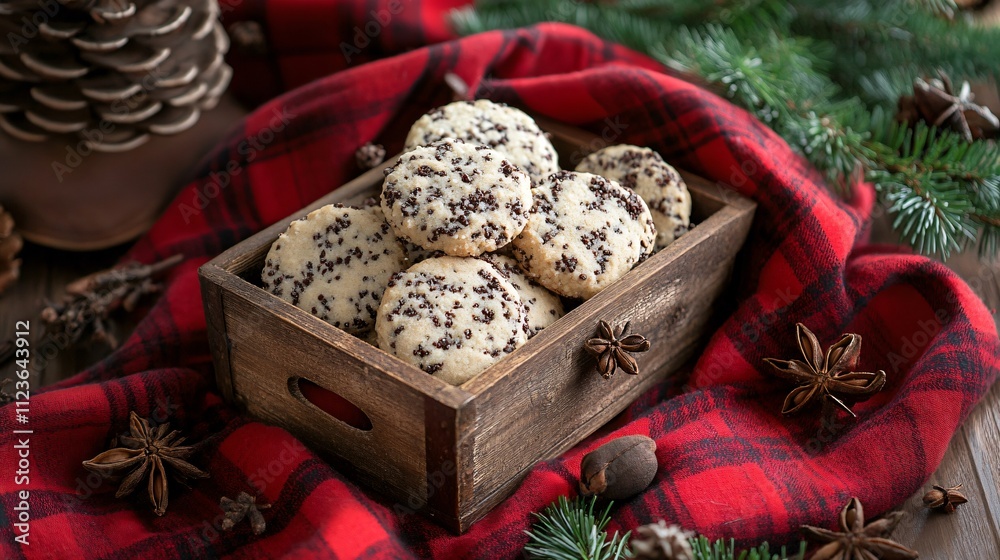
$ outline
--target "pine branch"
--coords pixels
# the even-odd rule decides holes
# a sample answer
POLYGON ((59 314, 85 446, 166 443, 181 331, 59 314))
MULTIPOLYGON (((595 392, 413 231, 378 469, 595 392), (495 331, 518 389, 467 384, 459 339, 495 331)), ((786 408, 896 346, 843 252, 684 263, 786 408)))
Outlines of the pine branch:
POLYGON ((859 173, 875 185, 879 198, 893 216, 895 229, 919 252, 944 256, 971 246, 978 237, 981 256, 996 256, 1000 246, 1000 175, 997 146, 980 141, 967 144, 950 135, 919 128, 911 132, 893 122, 890 116, 900 95, 911 92, 914 79, 942 67, 956 80, 1000 75, 1000 30, 972 26, 956 16, 953 0, 846 0, 832 4, 827 0, 714 0, 621 0, 611 3, 570 0, 491 0, 457 15, 458 27, 466 33, 552 20, 578 24, 604 37, 648 53, 669 67, 700 76, 722 95, 755 114, 826 175, 832 188, 844 191, 859 173))
MULTIPOLYGON (((608 503, 603 511, 595 515, 597 497, 569 499, 561 495, 558 500, 536 515, 537 521, 530 531, 524 531, 530 538, 524 550, 528 558, 551 560, 622 560, 634 557, 628 546, 630 533, 620 536, 617 532, 609 539, 605 529, 609 522, 612 503, 608 503)), ((690 539, 694 560, 803 560, 807 544, 799 542, 799 552, 790 558, 783 546, 779 554, 772 553, 767 542, 746 550, 737 550, 732 540, 727 544, 722 538, 712 543, 705 535, 690 539)))
POLYGON ((734 541, 730 540, 728 544, 722 539, 717 540, 713 543, 704 535, 690 540, 694 554, 693 560, 800 560, 804 558, 807 546, 806 542, 800 542, 798 553, 791 557, 787 555, 786 547, 782 547, 779 553, 772 553, 769 546, 766 542, 757 547, 745 550, 737 551, 734 541))
POLYGON ((616 532, 609 540, 608 535, 604 530, 610 520, 610 504, 596 516, 594 512, 597 496, 587 499, 576 498, 571 502, 561 495, 557 502, 547 507, 542 513, 536 514, 538 520, 531 530, 526 532, 530 539, 524 550, 529 558, 552 560, 617 560, 626 558, 629 533, 621 536, 616 532))

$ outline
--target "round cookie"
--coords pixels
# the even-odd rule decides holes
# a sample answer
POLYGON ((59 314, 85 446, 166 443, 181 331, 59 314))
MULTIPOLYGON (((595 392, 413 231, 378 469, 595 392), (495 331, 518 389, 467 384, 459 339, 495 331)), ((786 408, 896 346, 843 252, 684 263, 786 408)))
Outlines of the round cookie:
POLYGON ((457 138, 472 143, 484 145, 503 153, 510 161, 528 174, 533 184, 549 174, 559 170, 557 153, 546 135, 528 115, 515 108, 483 99, 475 101, 458 101, 433 110, 417 120, 411 128, 405 142, 406 149, 429 144, 444 138, 457 138))
POLYGON ((363 333, 374 326, 377 310, 386 286, 393 274, 407 267, 404 249, 377 207, 361 209, 327 205, 290 224, 272 245, 261 274, 264 289, 327 322, 350 333, 363 333))
POLYGON ((379 307, 376 328, 380 348, 453 385, 459 385, 474 377, 492 364, 524 343, 527 339, 524 307, 514 286, 487 262, 474 258, 440 257, 426 260, 393 277, 379 307))
POLYGON ((683 180, 677 171, 663 160, 660 154, 648 148, 624 144, 607 147, 589 155, 580 162, 575 171, 596 174, 618 182, 622 186, 634 190, 647 204, 652 214, 657 231, 656 249, 664 247, 689 230, 692 201, 690 194, 683 180))
POLYGON ((443 252, 435 250, 427 250, 411 242, 403 240, 403 245, 406 252, 408 263, 411 266, 427 259, 435 257, 446 256, 443 252))
POLYGON ((540 285, 530 278, 522 271, 513 257, 495 253, 489 253, 479 257, 490 263, 508 279, 518 292, 526 310, 529 333, 530 338, 562 317, 565 313, 560 297, 540 285))
POLYGON ((527 275, 554 292, 565 296, 589 299, 620 278, 652 253, 656 238, 656 232, 649 209, 636 193, 598 175, 565 171, 560 171, 549 176, 533 188, 534 206, 526 227, 513 241, 515 257, 527 275))
POLYGON ((439 250, 451 256, 476 256, 496 249, 508 243, 525 225, 532 202, 529 178, 495 150, 453 139, 446 139, 430 145, 416 148, 402 155, 396 163, 387 169, 381 197, 381 206, 386 218, 398 236, 428 250, 439 250))

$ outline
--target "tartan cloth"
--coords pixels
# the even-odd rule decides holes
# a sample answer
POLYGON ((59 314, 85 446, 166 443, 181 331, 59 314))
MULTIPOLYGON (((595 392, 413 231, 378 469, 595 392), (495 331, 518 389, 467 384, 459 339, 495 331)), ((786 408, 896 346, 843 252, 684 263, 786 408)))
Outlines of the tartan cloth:
MULTIPOLYGON (((739 541, 797 542, 801 523, 834 528, 838 511, 850 496, 861 497, 871 517, 897 506, 922 486, 940 462, 952 435, 997 376, 1000 345, 991 315, 966 284, 940 263, 894 249, 864 244, 875 196, 869 185, 859 185, 849 203, 831 196, 817 175, 774 134, 741 109, 667 73, 656 62, 568 25, 546 24, 439 43, 323 77, 260 106, 209 158, 200 176, 189 184, 128 256, 147 263, 181 252, 187 259, 171 273, 164 294, 149 306, 131 337, 113 355, 69 380, 36 392, 31 401, 30 547, 12 543, 19 489, 6 471, 0 479, 2 558, 481 558, 498 559, 519 557, 533 513, 576 489, 581 456, 610 438, 645 433, 657 441, 658 474, 647 492, 616 505, 610 530, 626 530, 661 518, 712 537, 734 537, 739 541), (670 162, 732 187, 758 202, 757 214, 731 290, 736 309, 711 337, 684 387, 664 383, 645 394, 610 425, 558 459, 538 464, 511 497, 460 537, 416 515, 398 517, 391 502, 355 485, 283 430, 240 415, 217 397, 206 337, 196 269, 223 250, 355 177, 354 151, 370 139, 398 152, 409 124, 422 113, 451 99, 442 79, 447 70, 458 73, 476 93, 625 142, 654 147, 670 162), (888 372, 886 389, 854 408, 860 418, 828 425, 779 414, 789 385, 767 374, 763 357, 795 357, 794 323, 805 322, 827 346, 843 331, 863 334, 861 370, 888 372), (127 429, 129 410, 179 428, 195 443, 217 433, 191 461, 213 475, 185 490, 172 484, 169 512, 156 518, 141 487, 133 499, 114 499, 115 485, 83 470, 80 463, 105 449, 111 438, 127 429), (266 504, 267 532, 255 538, 246 524, 221 532, 219 498, 257 489, 266 504)), ((399 23, 406 39, 386 52, 426 39, 405 34, 442 14, 443 4, 423 3, 399 23)), ((13 404, 0 414, 0 443, 6 458, 16 443, 13 404)), ((290 25, 293 18, 269 3, 268 20, 290 25)), ((379 48, 392 43, 396 28, 392 21, 379 32, 379 48)))

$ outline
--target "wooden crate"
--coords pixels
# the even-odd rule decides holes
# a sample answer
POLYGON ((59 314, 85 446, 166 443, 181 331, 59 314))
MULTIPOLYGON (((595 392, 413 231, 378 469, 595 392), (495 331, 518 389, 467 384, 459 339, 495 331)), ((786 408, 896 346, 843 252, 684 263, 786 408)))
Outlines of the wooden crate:
MULTIPOLYGON (((394 500, 396 511, 418 511, 460 533, 511 494, 534 463, 560 455, 618 414, 644 391, 661 381, 694 355, 701 342, 715 301, 727 285, 736 254, 746 238, 755 207, 751 201, 683 171, 693 199, 693 218, 699 225, 596 296, 582 304, 474 379, 454 387, 310 315, 260 288, 260 272, 269 247, 290 222, 327 203, 357 204, 380 193, 384 167, 395 158, 228 250, 199 270, 218 387, 225 398, 266 422, 282 426, 329 459, 347 475, 394 500), (596 335, 598 321, 632 322, 633 330, 651 340, 652 351, 637 355, 641 373, 634 377, 620 372, 608 381, 595 372, 595 359, 583 350, 584 341, 596 335), (332 417, 302 393, 345 399, 357 407, 360 421, 332 417)), ((581 155, 603 145, 593 135, 563 125, 541 122, 570 170, 581 155)))

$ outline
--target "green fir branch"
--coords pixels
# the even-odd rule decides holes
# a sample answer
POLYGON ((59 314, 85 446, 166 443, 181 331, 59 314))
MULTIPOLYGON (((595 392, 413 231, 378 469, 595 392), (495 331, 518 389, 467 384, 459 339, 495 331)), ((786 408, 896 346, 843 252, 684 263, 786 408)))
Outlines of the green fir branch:
MULTIPOLYGON (((628 546, 630 532, 623 535, 616 533, 609 538, 605 529, 609 522, 612 503, 608 503, 603 510, 595 514, 597 497, 584 498, 578 497, 571 501, 561 495, 558 500, 536 515, 537 519, 531 530, 525 532, 530 537, 524 551, 529 558, 549 560, 621 560, 634 557, 628 546)), ((703 535, 689 540, 694 555, 692 560, 803 560, 807 544, 800 541, 798 553, 788 557, 785 546, 773 553, 767 543, 745 550, 738 550, 733 539, 728 542, 721 539, 713 542, 703 535)))
POLYGON ((610 539, 605 529, 610 521, 611 503, 601 512, 595 515, 596 496, 589 499, 576 498, 571 502, 564 496, 560 496, 557 502, 547 507, 543 512, 536 514, 537 521, 530 531, 525 532, 530 538, 524 550, 529 558, 549 560, 619 560, 627 557, 629 533, 621 536, 616 532, 610 539))
POLYGON ((830 186, 843 192, 859 173, 875 185, 880 201, 889 210, 896 230, 918 251, 945 257, 979 242, 981 257, 996 257, 1000 248, 1000 153, 994 144, 979 141, 968 144, 955 135, 919 127, 909 132, 891 119, 899 96, 911 93, 914 79, 945 70, 955 81, 1000 77, 1000 29, 973 26, 957 12, 953 0, 788 0, 627 0, 586 2, 579 0, 488 0, 456 14, 454 23, 465 33, 527 25, 542 21, 561 21, 585 27, 599 35, 650 54, 669 67, 698 76, 720 94, 752 112, 827 176, 830 186))
POLYGON ((721 539, 712 542, 703 535, 690 540, 694 554, 693 560, 800 560, 804 558, 807 547, 807 542, 800 542, 798 554, 788 557, 786 547, 782 547, 779 554, 771 552, 770 547, 766 542, 754 548, 743 550, 737 550, 732 539, 727 543, 721 539))

